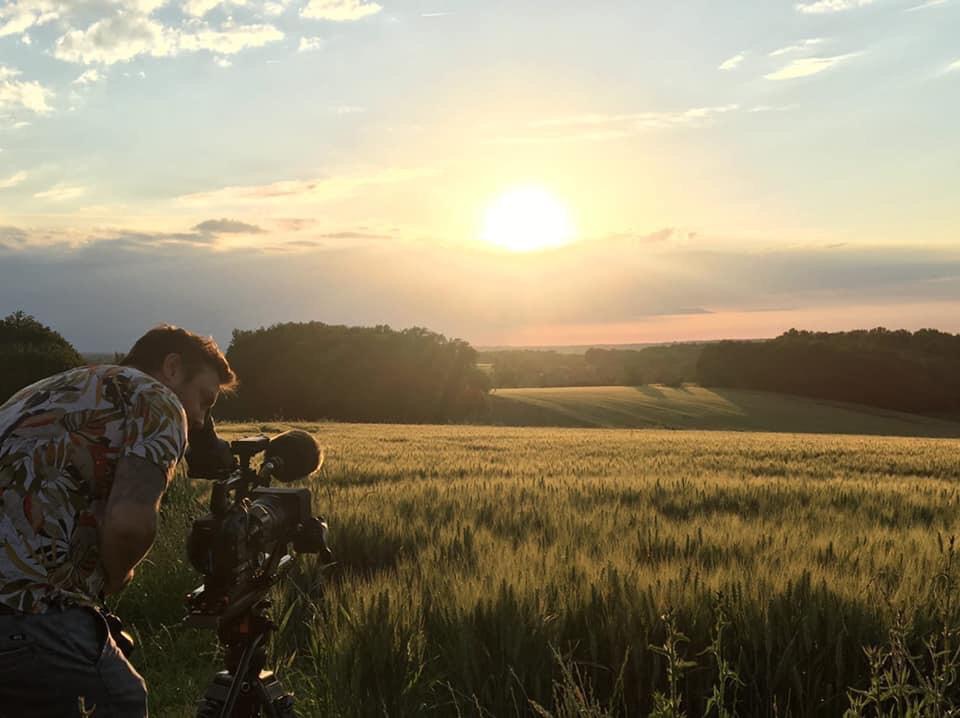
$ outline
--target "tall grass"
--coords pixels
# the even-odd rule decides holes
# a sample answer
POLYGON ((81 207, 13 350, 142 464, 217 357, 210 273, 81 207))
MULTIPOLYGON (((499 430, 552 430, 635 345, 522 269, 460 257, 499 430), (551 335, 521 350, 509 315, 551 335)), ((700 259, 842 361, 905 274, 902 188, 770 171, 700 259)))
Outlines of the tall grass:
MULTIPOLYGON (((943 706, 957 697, 949 678, 960 620, 956 602, 943 598, 954 571, 950 538, 956 532, 960 482, 960 441, 804 435, 608 430, 320 425, 307 425, 329 452, 323 475, 312 480, 316 509, 329 519, 336 565, 324 568, 307 555, 274 598, 282 623, 272 653, 304 716, 387 716, 650 715, 841 715, 852 709, 871 716, 889 666, 899 666, 895 680, 918 686, 928 670, 939 670, 943 706)), ((142 638, 138 664, 151 686, 152 711, 158 716, 185 716, 218 666, 213 633, 180 627, 182 595, 198 582, 182 555, 190 520, 203 511, 204 484, 179 479, 165 501, 161 540, 117 607, 142 638)), ((287 425, 234 425, 230 435, 280 430, 287 425)))

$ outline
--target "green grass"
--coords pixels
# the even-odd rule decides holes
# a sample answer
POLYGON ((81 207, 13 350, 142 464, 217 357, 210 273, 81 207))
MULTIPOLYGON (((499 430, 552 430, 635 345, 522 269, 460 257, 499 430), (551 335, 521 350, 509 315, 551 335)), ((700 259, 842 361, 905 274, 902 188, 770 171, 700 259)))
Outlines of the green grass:
POLYGON ((551 426, 629 428, 654 428, 878 435, 903 436, 960 437, 960 422, 835 402, 748 390, 709 389, 693 385, 674 388, 658 385, 647 385, 638 387, 578 387, 497 389, 492 396, 492 423, 510 426, 551 426))
MULTIPOLYGON (((682 657, 697 662, 677 679, 676 694, 689 715, 701 715, 718 681, 718 663, 709 653, 718 605, 728 617, 721 650, 743 685, 723 699, 742 716, 843 714, 850 688, 869 688, 870 668, 863 647, 884 643, 900 615, 911 647, 944 625, 960 625, 960 616, 940 577, 953 575, 949 536, 957 533, 960 498, 960 440, 762 433, 584 429, 309 424, 329 456, 321 475, 312 479, 316 509, 329 519, 337 564, 323 573, 308 556, 276 595, 277 615, 285 618, 273 652, 304 716, 532 716, 538 708, 553 715, 649 715, 657 692, 668 695, 667 658, 650 647, 668 645, 664 612, 690 640, 679 644, 682 657)), ((178 479, 165 501, 160 538, 149 561, 119 601, 118 611, 138 632, 142 645, 136 661, 151 687, 151 715, 170 718, 192 715, 192 705, 218 666, 212 632, 178 626, 183 594, 198 582, 182 555, 186 529, 203 508, 206 484, 178 479)), ((231 436, 283 430, 287 424, 222 426, 231 436)))

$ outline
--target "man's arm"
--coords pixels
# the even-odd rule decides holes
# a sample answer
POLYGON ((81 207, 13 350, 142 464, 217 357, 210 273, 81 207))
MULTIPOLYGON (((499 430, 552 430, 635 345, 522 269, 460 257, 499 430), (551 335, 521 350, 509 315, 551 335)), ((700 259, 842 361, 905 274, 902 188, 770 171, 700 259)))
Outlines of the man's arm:
POLYGON ((104 590, 107 595, 120 591, 133 577, 133 569, 146 555, 153 543, 156 533, 160 501, 172 476, 153 463, 135 456, 124 456, 119 459, 99 532, 100 554, 106 580, 104 590))

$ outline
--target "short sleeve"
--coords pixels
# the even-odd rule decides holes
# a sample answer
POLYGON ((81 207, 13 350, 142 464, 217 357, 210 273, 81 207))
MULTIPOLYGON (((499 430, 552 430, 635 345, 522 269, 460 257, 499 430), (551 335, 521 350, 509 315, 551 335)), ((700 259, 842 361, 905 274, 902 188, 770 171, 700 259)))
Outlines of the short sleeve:
POLYGON ((126 414, 126 422, 121 456, 135 456, 154 463, 168 474, 184 455, 187 442, 187 421, 182 405, 174 394, 163 386, 151 383, 138 387, 131 398, 126 414))

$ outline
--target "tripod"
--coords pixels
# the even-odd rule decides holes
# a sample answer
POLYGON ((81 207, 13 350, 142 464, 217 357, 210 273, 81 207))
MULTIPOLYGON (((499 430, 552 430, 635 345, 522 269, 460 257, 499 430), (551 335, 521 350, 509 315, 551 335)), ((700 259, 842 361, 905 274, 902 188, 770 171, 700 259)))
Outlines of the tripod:
POLYGON ((197 718, 297 718, 293 705, 293 695, 284 690, 272 671, 264 670, 267 659, 266 645, 270 635, 277 627, 268 614, 272 604, 266 593, 293 564, 292 556, 275 551, 270 555, 265 567, 231 594, 229 600, 225 600, 225 595, 215 590, 211 597, 203 585, 187 596, 187 605, 191 608, 186 624, 198 627, 216 627, 219 641, 224 648, 226 669, 216 674, 198 704, 197 718))
POLYGON ((243 614, 228 621, 221 621, 218 627, 218 638, 226 650, 225 662, 227 669, 216 674, 198 705, 197 718, 296 718, 292 694, 285 691, 272 671, 264 670, 267 657, 266 643, 270 633, 277 628, 267 613, 272 604, 268 598, 255 603, 243 614))

